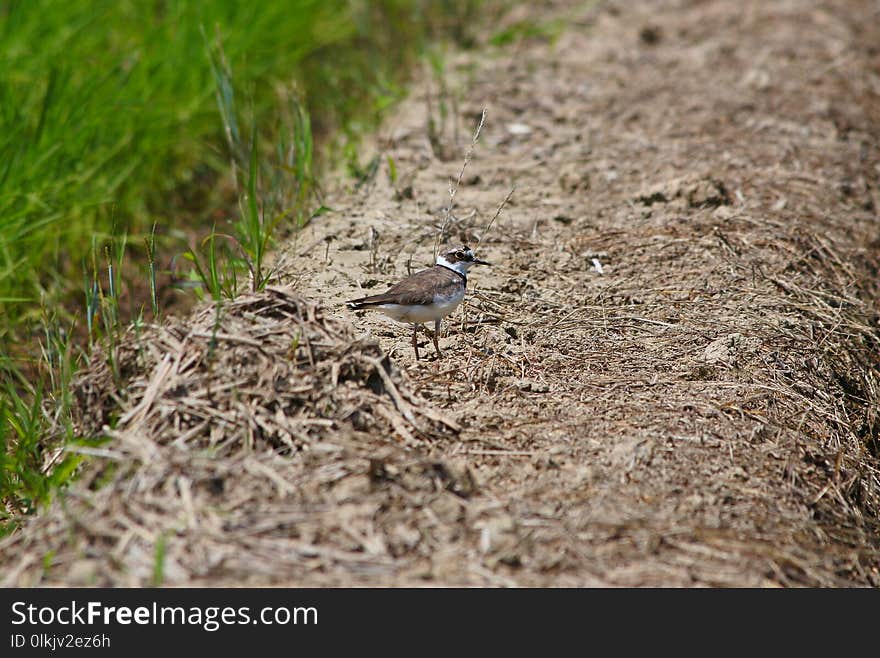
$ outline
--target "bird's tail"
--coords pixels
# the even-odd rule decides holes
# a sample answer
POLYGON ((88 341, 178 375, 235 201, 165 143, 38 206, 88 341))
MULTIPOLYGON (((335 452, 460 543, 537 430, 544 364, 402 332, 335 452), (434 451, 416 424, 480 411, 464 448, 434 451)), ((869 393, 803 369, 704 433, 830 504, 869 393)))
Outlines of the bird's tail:
POLYGON ((365 297, 345 302, 349 309, 355 310, 359 310, 371 307, 385 303, 388 301, 385 295, 375 295, 373 296, 365 297))

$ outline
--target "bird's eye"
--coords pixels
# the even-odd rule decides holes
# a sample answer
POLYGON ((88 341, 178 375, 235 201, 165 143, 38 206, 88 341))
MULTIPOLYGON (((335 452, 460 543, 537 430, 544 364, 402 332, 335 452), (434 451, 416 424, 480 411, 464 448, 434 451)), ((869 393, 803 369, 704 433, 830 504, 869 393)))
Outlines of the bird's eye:
POLYGON ((466 256, 464 252, 462 251, 457 251, 455 254, 456 258, 460 260, 465 260, 466 256))

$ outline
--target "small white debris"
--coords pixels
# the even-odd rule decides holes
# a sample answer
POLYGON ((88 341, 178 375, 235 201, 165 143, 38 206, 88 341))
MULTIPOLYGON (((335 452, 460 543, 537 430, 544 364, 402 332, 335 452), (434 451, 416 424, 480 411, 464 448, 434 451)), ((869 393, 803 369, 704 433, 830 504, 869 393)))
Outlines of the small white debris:
POLYGON ((594 268, 598 274, 603 275, 604 273, 603 267, 601 263, 598 258, 592 258, 591 262, 592 262, 594 268))
POLYGON ((510 134, 519 136, 531 134, 533 130, 530 126, 520 123, 512 123, 507 125, 507 129, 510 134))

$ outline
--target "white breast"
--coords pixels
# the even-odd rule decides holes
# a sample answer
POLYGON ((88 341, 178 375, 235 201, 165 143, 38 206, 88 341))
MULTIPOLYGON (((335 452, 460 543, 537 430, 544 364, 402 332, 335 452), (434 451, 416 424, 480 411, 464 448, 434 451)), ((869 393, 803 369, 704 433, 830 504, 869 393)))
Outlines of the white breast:
POLYGON ((464 286, 455 288, 455 292, 447 296, 435 295, 433 303, 426 305, 409 306, 398 304, 383 304, 376 307, 381 311, 399 322, 416 323, 426 323, 441 319, 454 311, 464 298, 465 291, 464 286))

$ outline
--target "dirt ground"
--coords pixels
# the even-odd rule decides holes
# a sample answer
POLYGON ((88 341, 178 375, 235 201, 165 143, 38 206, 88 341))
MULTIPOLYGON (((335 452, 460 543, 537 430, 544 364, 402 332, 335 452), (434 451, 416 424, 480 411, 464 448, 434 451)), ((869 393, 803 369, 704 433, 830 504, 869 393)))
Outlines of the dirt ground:
POLYGON ((333 209, 280 249, 281 279, 272 290, 151 329, 120 349, 121 386, 100 362, 77 385, 84 432, 115 422, 114 440, 96 451, 79 484, 0 547, 3 584, 377 586, 880 586, 880 438, 878 424, 878 268, 880 252, 880 4, 871 0, 622 1, 593 3, 552 2, 517 9, 506 21, 565 21, 559 37, 527 35, 509 45, 455 55, 446 70, 445 92, 430 78, 417 87, 376 140, 383 161, 376 176, 354 192, 334 191, 325 202, 333 209), (414 362, 408 328, 383 317, 347 311, 343 300, 379 292, 408 272, 430 264, 439 231, 447 242, 464 242, 495 266, 472 269, 466 302, 446 323, 438 361, 427 333, 421 336, 423 361, 414 362), (485 105, 488 117, 447 213, 474 125, 485 105))

